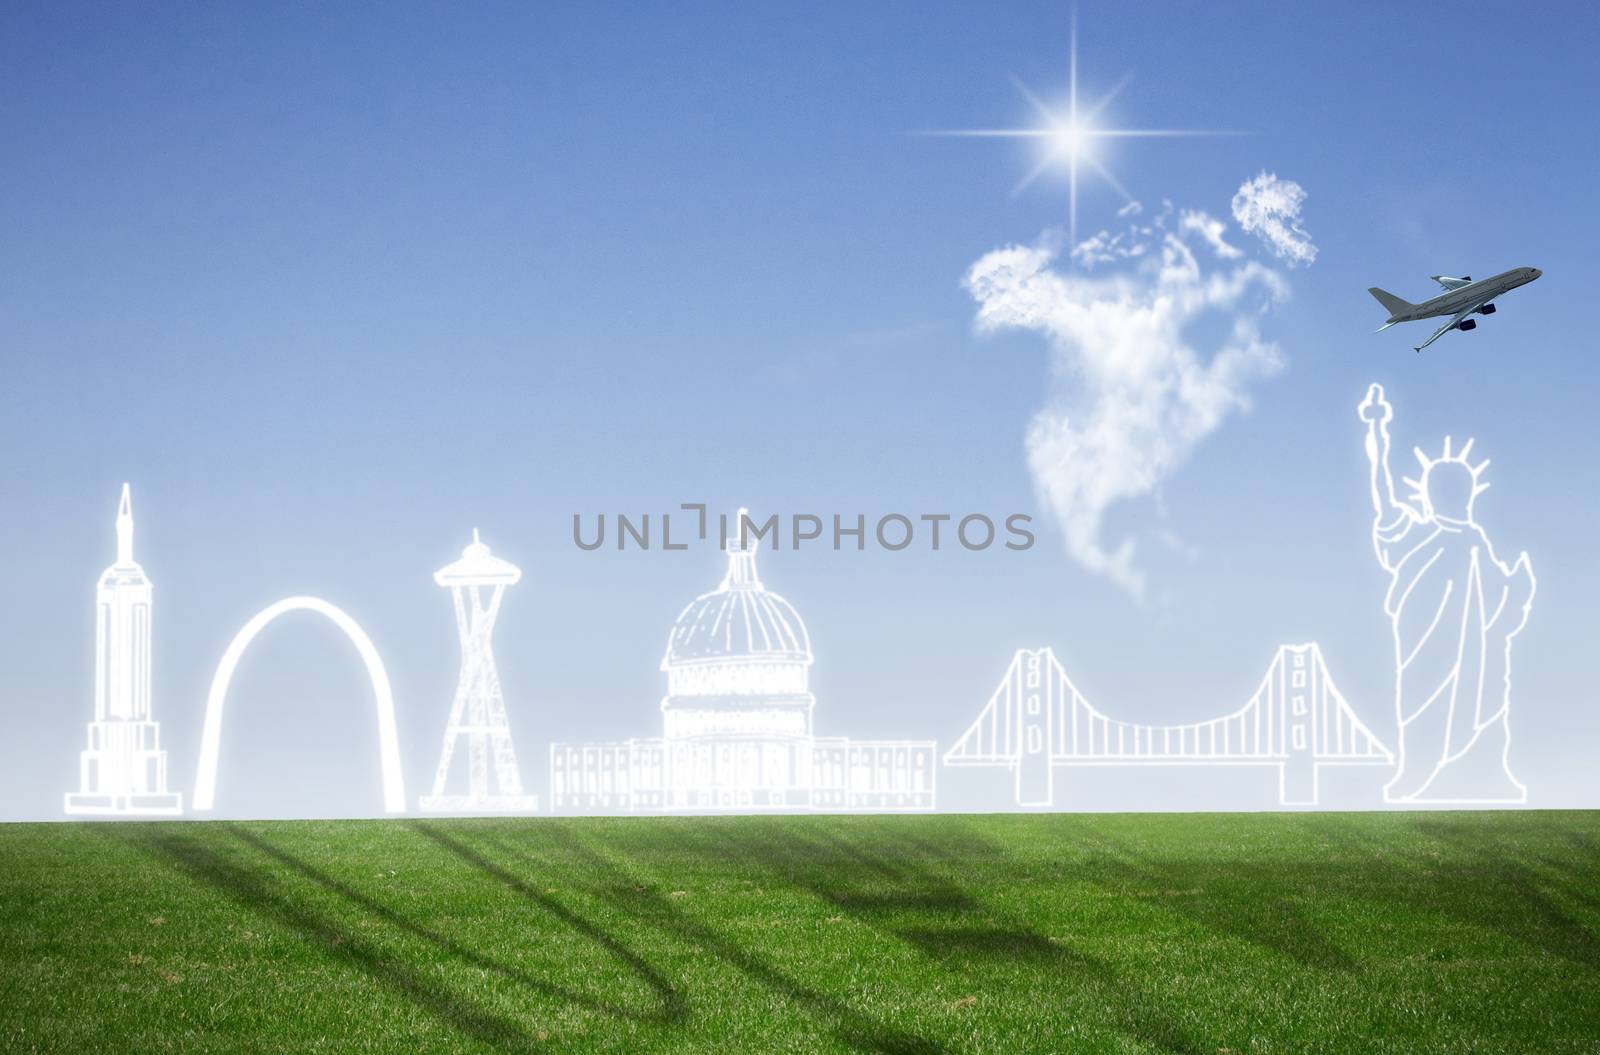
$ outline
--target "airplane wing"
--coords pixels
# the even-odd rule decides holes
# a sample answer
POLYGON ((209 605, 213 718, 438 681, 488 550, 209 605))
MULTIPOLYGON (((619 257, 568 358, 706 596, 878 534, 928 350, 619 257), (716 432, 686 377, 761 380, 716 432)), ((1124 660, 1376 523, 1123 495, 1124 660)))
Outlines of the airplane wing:
POLYGON ((1483 297, 1465 307, 1438 329, 1422 344, 1414 348, 1415 352, 1420 352, 1446 333, 1457 327, 1469 316, 1494 297, 1483 297))
POLYGON ((1470 276, 1464 276, 1460 278, 1442 275, 1431 276, 1446 292, 1458 289, 1470 284, 1472 280, 1470 276))

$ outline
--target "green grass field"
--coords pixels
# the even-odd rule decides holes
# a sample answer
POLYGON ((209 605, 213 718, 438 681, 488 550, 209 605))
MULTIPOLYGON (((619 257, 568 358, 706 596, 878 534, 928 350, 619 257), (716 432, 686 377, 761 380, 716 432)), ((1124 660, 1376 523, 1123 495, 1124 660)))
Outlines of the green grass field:
POLYGON ((1600 813, 836 817, 0 825, 0 1046, 6 1051, 430 1052, 520 1050, 643 1052, 1600 1052, 1600 813))

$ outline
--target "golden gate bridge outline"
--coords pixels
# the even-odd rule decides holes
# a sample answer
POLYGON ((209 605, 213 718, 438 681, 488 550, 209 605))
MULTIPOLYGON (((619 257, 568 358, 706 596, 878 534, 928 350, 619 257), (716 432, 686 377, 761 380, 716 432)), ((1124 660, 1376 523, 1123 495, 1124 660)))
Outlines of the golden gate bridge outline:
POLYGON ((1016 804, 1037 808, 1054 804, 1055 768, 1066 766, 1181 765, 1202 766, 1278 766, 1280 805, 1317 805, 1319 769, 1329 765, 1393 766, 1394 756, 1360 720, 1333 682, 1317 643, 1280 646, 1258 689, 1240 709, 1215 719, 1169 725, 1144 724, 1112 718, 1092 705, 1072 682, 1051 648, 1018 650, 982 712, 942 758, 946 766, 993 766, 1009 768, 1014 775, 1016 804))

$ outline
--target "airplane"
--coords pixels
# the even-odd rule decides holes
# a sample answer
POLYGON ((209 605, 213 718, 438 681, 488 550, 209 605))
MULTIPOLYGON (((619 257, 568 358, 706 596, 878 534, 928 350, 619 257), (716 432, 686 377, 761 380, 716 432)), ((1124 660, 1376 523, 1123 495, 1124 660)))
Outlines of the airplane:
POLYGON ((1372 287, 1368 291, 1391 315, 1378 333, 1398 323, 1448 315, 1453 316, 1414 351, 1420 352, 1450 330, 1457 329, 1466 332, 1476 328, 1477 321, 1468 317, 1475 313, 1485 315, 1494 314, 1496 306, 1492 301, 1503 293, 1541 278, 1542 270, 1532 267, 1518 267, 1477 282, 1466 276, 1458 278, 1442 275, 1430 276, 1443 287, 1444 293, 1420 304, 1413 304, 1380 288, 1372 287))

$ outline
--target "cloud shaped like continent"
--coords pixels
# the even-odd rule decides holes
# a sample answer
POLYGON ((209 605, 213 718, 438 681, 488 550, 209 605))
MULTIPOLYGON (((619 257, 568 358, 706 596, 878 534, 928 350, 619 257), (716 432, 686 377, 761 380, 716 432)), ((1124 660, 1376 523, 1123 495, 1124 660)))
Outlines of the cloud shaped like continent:
MULTIPOLYGON (((1013 246, 987 253, 970 268, 963 285, 978 302, 978 329, 1021 328, 1041 332, 1050 339, 1055 382, 1046 406, 1035 415, 1026 435, 1027 459, 1039 497, 1060 525, 1069 553, 1088 569, 1105 574, 1137 596, 1143 596, 1146 579, 1135 563, 1135 542, 1130 538, 1113 545, 1102 538, 1105 514, 1113 504, 1152 493, 1231 412, 1248 406, 1247 389, 1252 380, 1277 372, 1281 365, 1280 349, 1260 337, 1257 307, 1244 304, 1254 291, 1270 304, 1287 296, 1287 287, 1279 274, 1253 261, 1207 275, 1179 234, 1165 232, 1157 255, 1150 254, 1135 271, 1097 278, 1056 268, 1057 249, 1013 246), (1185 342, 1185 326, 1210 311, 1232 316, 1222 346, 1205 356, 1185 342)), ((1190 231, 1204 235, 1201 224, 1191 224, 1190 231)))

